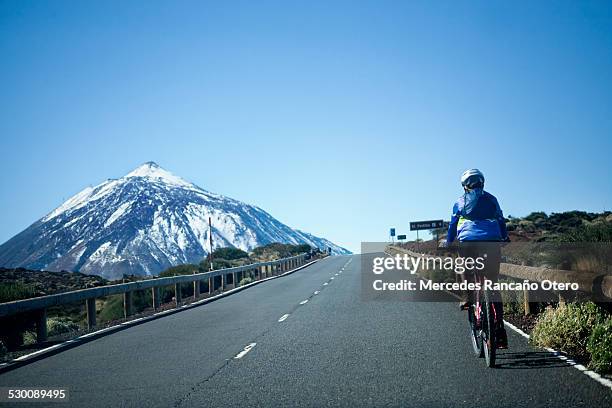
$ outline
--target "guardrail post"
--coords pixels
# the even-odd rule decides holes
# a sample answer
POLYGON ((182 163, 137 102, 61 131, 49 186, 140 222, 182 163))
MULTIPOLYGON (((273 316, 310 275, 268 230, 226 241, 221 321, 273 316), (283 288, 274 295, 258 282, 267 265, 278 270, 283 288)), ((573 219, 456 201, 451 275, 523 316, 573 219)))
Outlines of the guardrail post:
POLYGON ((86 303, 87 319, 88 329, 93 329, 96 325, 97 324, 96 319, 96 299, 94 298, 88 298, 90 299, 86 299, 86 303))
POLYGON ((158 310, 161 304, 160 293, 159 287, 154 287, 150 289, 152 290, 152 306, 154 310, 158 310))
POLYGON ((208 282, 209 294, 210 296, 213 292, 214 285, 214 281, 212 277, 209 277, 208 282))
POLYGON ((37 343, 44 343, 47 339, 47 313, 46 309, 41 309, 36 312, 37 313, 36 320, 36 325, 37 343))
POLYGON ((194 299, 197 299, 200 295, 200 282, 199 280, 195 280, 193 283, 193 295, 194 299))
POLYGON ((175 306, 178 307, 181 305, 182 301, 181 284, 179 283, 175 283, 175 306))
POLYGON ((126 318, 131 315, 132 315, 132 291, 128 291, 124 293, 124 317, 126 318))
POLYGON ((236 272, 233 272, 232 275, 233 284, 234 288, 238 287, 237 274, 236 272))
POLYGON ((221 276, 221 292, 223 292, 225 290, 226 280, 225 274, 222 273, 221 276))
POLYGON ((523 291, 524 299, 524 315, 526 316, 530 314, 531 314, 529 299, 529 291, 528 289, 524 289, 523 291))

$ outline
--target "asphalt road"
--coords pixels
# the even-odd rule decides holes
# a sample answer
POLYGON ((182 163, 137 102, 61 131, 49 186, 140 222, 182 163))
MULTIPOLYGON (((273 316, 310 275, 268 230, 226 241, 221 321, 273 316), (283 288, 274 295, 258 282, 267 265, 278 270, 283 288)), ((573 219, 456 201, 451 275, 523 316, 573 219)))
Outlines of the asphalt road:
MULTIPOLYGON (((291 275, 266 282, 209 304, 126 329, 0 375, 0 387, 69 388, 70 402, 48 406, 111 407, 320 406, 372 406, 437 407, 465 406, 504 407, 540 406, 545 407, 612 406, 612 391, 545 352, 530 348, 524 338, 509 330, 510 349, 499 354, 497 369, 486 368, 483 361, 472 355, 464 312, 458 310, 454 299, 444 302, 424 302, 365 298, 361 291, 360 256, 327 258, 291 275)), ((42 407, 43 402, 28 405, 42 407)))

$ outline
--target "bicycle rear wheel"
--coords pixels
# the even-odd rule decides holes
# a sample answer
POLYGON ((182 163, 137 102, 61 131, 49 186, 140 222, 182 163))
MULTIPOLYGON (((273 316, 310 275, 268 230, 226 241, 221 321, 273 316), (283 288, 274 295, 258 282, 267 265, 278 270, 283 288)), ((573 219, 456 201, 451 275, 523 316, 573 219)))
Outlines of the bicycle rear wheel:
POLYGON ((493 306, 491 302, 489 293, 485 289, 484 293, 483 312, 482 326, 483 324, 482 336, 483 348, 486 365, 491 368, 495 367, 496 353, 496 333, 495 328, 494 315, 492 310, 493 306))

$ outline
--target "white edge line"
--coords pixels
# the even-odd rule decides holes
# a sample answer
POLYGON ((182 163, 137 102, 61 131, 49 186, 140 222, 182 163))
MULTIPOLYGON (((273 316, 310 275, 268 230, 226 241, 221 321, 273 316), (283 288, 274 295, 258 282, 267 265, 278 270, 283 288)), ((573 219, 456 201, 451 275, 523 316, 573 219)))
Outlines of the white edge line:
POLYGON ((36 355, 56 349, 62 346, 63 343, 59 344, 57 344, 41 350, 22 356, 19 357, 13 360, 17 361, 22 361, 28 359, 29 357, 36 356, 36 355))
MULTIPOLYGON (((594 380, 612 390, 612 381, 591 370, 587 369, 584 365, 578 364, 573 360, 565 356, 558 351, 551 348, 545 347, 546 350, 553 354, 553 356, 565 362, 569 365, 575 368, 594 380)), ((511 323, 504 321, 505 325, 507 326, 522 336, 528 339, 531 337, 529 335, 511 323)))

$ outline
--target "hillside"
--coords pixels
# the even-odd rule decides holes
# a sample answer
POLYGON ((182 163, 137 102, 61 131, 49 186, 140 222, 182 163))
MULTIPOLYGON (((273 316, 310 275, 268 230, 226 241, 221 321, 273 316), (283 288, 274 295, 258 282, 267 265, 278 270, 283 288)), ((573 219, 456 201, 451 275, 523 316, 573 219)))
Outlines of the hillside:
POLYGON ((569 212, 547 214, 543 212, 534 212, 524 217, 508 217, 507 222, 508 231, 513 242, 534 241, 573 242, 577 241, 594 242, 612 242, 612 212, 592 213, 581 211, 567 211, 569 212))
POLYGON ((117 279, 125 275, 153 276, 173 265, 197 263, 209 254, 211 230, 208 222, 211 218, 213 248, 233 247, 246 251, 275 242, 298 245, 305 244, 322 249, 331 248, 333 254, 345 254, 350 252, 324 239, 292 228, 282 223, 260 208, 217 194, 209 192, 170 173, 153 162, 148 162, 119 179, 110 179, 94 187, 88 187, 8 241, 0 246, 0 266, 9 268, 22 267, 33 270, 72 271, 98 275, 108 279, 117 279))

